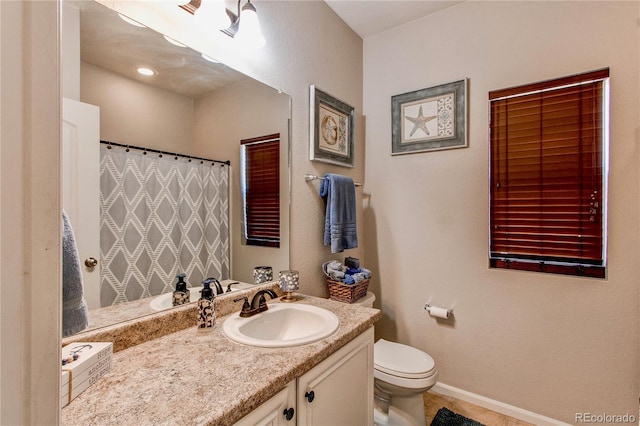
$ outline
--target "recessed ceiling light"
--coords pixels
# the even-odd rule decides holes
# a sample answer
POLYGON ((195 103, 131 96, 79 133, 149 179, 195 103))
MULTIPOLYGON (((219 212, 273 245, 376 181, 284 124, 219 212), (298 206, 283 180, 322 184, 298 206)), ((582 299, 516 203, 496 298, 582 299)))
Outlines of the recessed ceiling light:
POLYGON ((187 46, 165 35, 164 36, 165 40, 174 45, 180 47, 185 47, 187 46))
POLYGON ((146 67, 137 67, 136 70, 139 74, 146 76, 153 76, 157 74, 156 71, 150 68, 146 67))
POLYGON ((146 26, 124 15, 120 14, 118 14, 119 17, 126 22, 137 27, 140 27, 145 28, 146 26))
POLYGON ((219 61, 214 58, 203 53, 200 55, 206 60, 213 63, 220 63, 220 61, 219 61))

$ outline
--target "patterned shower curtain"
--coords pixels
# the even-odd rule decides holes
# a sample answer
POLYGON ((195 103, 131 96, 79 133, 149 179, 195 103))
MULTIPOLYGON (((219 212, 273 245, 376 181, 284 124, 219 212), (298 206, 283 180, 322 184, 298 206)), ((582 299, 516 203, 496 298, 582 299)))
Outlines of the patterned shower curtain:
POLYGON ((173 291, 176 274, 186 272, 188 284, 193 287, 200 286, 203 278, 229 279, 229 166, 223 164, 153 153, 131 148, 128 153, 123 147, 101 145, 100 175, 101 179, 101 208, 100 231, 101 277, 100 299, 102 307, 173 291))

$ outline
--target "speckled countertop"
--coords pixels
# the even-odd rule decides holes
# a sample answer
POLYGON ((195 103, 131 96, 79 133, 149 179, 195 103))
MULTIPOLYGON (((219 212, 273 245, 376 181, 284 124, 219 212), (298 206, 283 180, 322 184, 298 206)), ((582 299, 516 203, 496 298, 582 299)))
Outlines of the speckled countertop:
POLYGON ((289 383, 306 372, 373 325, 382 316, 379 310, 303 295, 299 303, 308 303, 323 307, 335 313, 340 321, 340 327, 336 333, 316 343, 290 348, 263 348, 241 345, 227 339, 222 332, 222 323, 230 314, 218 317, 213 332, 199 333, 194 326, 128 348, 114 354, 112 370, 99 380, 62 410, 61 421, 63 425, 231 425, 275 395, 289 383))
MULTIPOLYGON (((159 312, 151 308, 150 303, 156 296, 152 296, 141 299, 127 302, 119 303, 115 305, 99 308, 91 309, 89 313, 89 324, 86 332, 99 328, 127 321, 147 315, 153 314, 159 312)), ((245 283, 241 283, 235 280, 222 280, 221 285, 225 288, 231 283, 239 283, 234 289, 240 288, 244 289, 254 287, 254 284, 245 283)), ((224 296, 227 296, 234 293, 225 293, 224 296)))

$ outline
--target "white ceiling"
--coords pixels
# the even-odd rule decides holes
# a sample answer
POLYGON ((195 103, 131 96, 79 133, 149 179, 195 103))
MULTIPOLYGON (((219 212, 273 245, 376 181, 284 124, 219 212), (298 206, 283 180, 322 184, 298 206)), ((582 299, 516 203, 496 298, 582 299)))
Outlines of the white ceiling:
POLYGON ((430 0, 325 0, 325 2, 363 39, 415 20, 463 2, 464 0, 446 0, 442 1, 430 0))
POLYGON ((96 2, 83 0, 65 0, 80 10, 81 61, 108 70, 134 80, 196 99, 209 93, 248 78, 243 74, 220 63, 214 63, 204 60, 198 52, 188 48, 175 46, 166 41, 160 34, 148 28, 140 28, 127 23, 118 17, 114 11, 96 2), (158 74, 151 78, 139 75, 135 71, 137 66, 152 67, 158 74))

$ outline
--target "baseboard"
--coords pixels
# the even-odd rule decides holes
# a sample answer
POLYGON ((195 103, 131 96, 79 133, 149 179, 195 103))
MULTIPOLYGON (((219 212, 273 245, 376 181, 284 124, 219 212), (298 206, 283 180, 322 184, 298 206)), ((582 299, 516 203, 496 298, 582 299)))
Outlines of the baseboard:
POLYGON ((510 405, 445 384, 439 382, 430 389, 435 393, 456 398, 473 404, 535 425, 544 426, 570 426, 569 424, 510 405))

